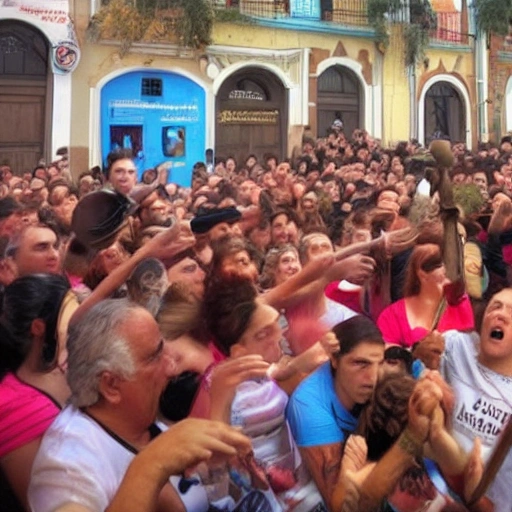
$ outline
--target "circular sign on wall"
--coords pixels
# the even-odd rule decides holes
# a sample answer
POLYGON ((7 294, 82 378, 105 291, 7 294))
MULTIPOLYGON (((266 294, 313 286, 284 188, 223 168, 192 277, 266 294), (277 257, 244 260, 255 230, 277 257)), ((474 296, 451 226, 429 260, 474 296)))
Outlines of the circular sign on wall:
POLYGON ((55 69, 63 73, 72 72, 78 64, 80 56, 80 51, 75 42, 68 40, 60 41, 52 48, 52 61, 55 69))

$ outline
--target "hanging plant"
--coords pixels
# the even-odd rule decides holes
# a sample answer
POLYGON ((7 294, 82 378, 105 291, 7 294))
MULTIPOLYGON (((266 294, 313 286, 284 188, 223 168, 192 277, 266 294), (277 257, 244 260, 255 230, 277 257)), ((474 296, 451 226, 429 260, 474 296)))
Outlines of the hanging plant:
POLYGON ((193 48, 201 48, 211 43, 211 38, 214 16, 213 8, 210 0, 109 0, 91 19, 88 29, 88 39, 95 41, 104 39, 120 41, 123 54, 135 42, 170 42, 193 48))
POLYGON ((475 9, 477 25, 480 30, 490 33, 492 33, 503 36, 506 36, 509 32, 510 25, 512 21, 512 4, 511 0, 474 0, 473 4, 475 9))
POLYGON ((389 33, 387 27, 387 22, 388 16, 399 11, 401 7, 401 0, 368 0, 367 11, 368 18, 370 25, 374 28, 376 40, 379 45, 382 45, 386 48, 389 43, 389 33))
POLYGON ((429 43, 429 31, 422 29, 418 24, 411 24, 404 27, 404 39, 405 45, 404 58, 406 66, 413 66, 424 57, 425 51, 429 43))
POLYGON ((234 7, 230 8, 220 8, 214 10, 214 17, 216 22, 234 23, 245 24, 255 24, 255 20, 249 16, 242 14, 238 8, 234 7))
MULTIPOLYGON (((409 4, 409 23, 404 28, 404 61, 407 66, 414 65, 423 57, 429 42, 429 32, 436 28, 437 22, 436 16, 430 4, 429 0, 410 0, 409 4)), ((389 38, 387 26, 389 17, 397 13, 406 8, 401 0, 368 0, 368 19, 375 31, 377 43, 387 45, 389 41, 389 38)))

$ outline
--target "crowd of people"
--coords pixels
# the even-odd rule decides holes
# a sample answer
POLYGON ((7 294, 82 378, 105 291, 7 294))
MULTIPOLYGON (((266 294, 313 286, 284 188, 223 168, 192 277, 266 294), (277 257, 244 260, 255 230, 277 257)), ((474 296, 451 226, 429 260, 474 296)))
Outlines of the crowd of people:
POLYGON ((334 124, 326 137, 316 140, 307 134, 291 159, 251 155, 244 162, 218 157, 213 169, 197 162, 188 188, 169 182, 169 165, 145 170, 139 178, 132 155, 122 148, 109 154, 104 171, 96 167, 73 180, 66 156, 22 175, 7 164, 0 166, 0 509, 5 511, 72 512, 163 510, 196 512, 447 511, 512 511, 509 488, 512 483, 512 233, 512 136, 470 152, 463 143, 442 142, 442 155, 411 140, 386 149, 363 129, 347 135, 334 124))

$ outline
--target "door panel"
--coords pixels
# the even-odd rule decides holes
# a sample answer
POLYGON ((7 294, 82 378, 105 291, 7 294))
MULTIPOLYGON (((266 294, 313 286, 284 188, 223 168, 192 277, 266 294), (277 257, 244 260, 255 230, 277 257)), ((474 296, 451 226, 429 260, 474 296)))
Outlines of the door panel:
POLYGON ((44 152, 44 123, 45 97, 32 95, 6 95, 0 93, 0 119, 7 119, 7 123, 0 123, 0 162, 8 162, 16 173, 31 171, 42 157, 44 152))
POLYGON ((8 19, 0 21, 0 120, 0 163, 4 162, 9 163, 16 174, 32 170, 45 153, 45 140, 50 140, 51 126, 51 103, 47 97, 51 90, 51 75, 49 71, 49 43, 43 35, 28 24, 8 19), (45 124, 48 124, 48 135, 46 136, 45 124))
POLYGON ((246 69, 229 77, 222 85, 217 95, 216 110, 217 117, 215 153, 217 157, 234 156, 239 164, 243 162, 249 154, 255 154, 261 162, 265 154, 271 153, 283 158, 286 154, 287 138, 288 134, 287 125, 288 120, 286 108, 287 102, 287 93, 279 79, 268 71, 255 67, 246 69))

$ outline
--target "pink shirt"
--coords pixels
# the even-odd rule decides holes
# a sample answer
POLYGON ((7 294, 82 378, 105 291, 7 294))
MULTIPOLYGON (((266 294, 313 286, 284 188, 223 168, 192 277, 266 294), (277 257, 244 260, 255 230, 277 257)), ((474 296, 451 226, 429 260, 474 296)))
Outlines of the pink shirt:
POLYGON ((21 447, 42 436, 61 410, 51 398, 35 388, 22 382, 13 373, 8 373, 0 383, 0 458, 14 450, 21 447))
MULTIPOLYGON (((400 299, 387 307, 383 310, 378 319, 377 324, 386 342, 392 344, 396 344, 408 348, 425 337, 429 331, 422 327, 414 327, 409 324, 407 317, 405 303, 405 299, 400 299)), ((474 329, 474 319, 471 304, 467 295, 464 295, 462 301, 455 306, 447 305, 445 310, 438 324, 437 329, 440 333, 451 329, 462 330, 467 330, 474 329)))

